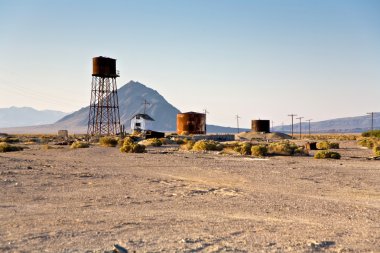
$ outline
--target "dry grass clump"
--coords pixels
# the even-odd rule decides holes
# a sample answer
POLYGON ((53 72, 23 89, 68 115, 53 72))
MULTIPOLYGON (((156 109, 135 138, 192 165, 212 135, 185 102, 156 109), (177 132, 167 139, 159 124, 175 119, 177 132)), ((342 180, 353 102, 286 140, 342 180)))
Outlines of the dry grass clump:
POLYGON ((0 142, 0 152, 7 152, 22 151, 23 149, 23 147, 11 145, 8 143, 4 142, 0 142))
POLYGON ((183 150, 188 150, 188 151, 193 149, 193 147, 195 143, 193 140, 187 140, 179 147, 183 150))
POLYGON ((210 140, 200 140, 196 142, 195 142, 192 148, 192 150, 197 151, 219 151, 223 150, 223 145, 220 143, 216 141, 210 140))
POLYGON ((151 146, 158 147, 163 145, 163 143, 160 139, 156 138, 152 138, 147 140, 151 146))
POLYGON ((237 143, 236 146, 233 147, 234 151, 235 151, 241 154, 242 155, 251 155, 251 152, 252 144, 247 142, 242 142, 244 143, 237 143))
POLYGON ((295 143, 287 141, 282 141, 284 142, 270 143, 268 147, 268 153, 272 155, 283 155, 287 156, 300 155, 308 155, 308 151, 303 147, 299 146, 298 147, 295 143))
POLYGON ((367 131, 362 133, 362 136, 365 137, 371 137, 380 138, 380 130, 374 130, 370 131, 367 131))
POLYGON ((314 158, 317 159, 340 159, 341 157, 341 155, 337 152, 335 152, 327 150, 321 150, 323 151, 319 151, 315 153, 314 158))
POLYGON ((72 143, 70 147, 71 149, 84 148, 89 148, 90 144, 88 142, 80 141, 76 141, 72 143))
POLYGON ((263 157, 267 155, 268 151, 268 149, 266 145, 253 145, 251 148, 251 155, 257 157, 263 157))
POLYGON ((99 140, 100 145, 104 147, 116 147, 118 144, 118 139, 117 137, 107 136, 103 136, 105 137, 101 137, 99 140))
POLYGON ((121 152, 130 153, 144 153, 146 148, 145 146, 134 142, 134 140, 130 137, 126 137, 124 140, 122 147, 120 149, 121 152))
POLYGON ((380 156, 380 146, 374 146, 373 148, 373 152, 375 156, 380 156))
POLYGON ((309 136, 308 135, 304 137, 310 140, 337 140, 342 141, 357 140, 359 136, 358 134, 313 134, 309 136))
POLYGON ((317 144, 317 149, 323 150, 334 149, 339 149, 339 143, 331 142, 327 141, 323 141, 318 143, 317 144))
POLYGON ((0 142, 11 143, 19 143, 20 141, 20 139, 15 137, 13 137, 7 136, 9 137, 1 138, 0 137, 0 142))
POLYGON ((361 138, 358 142, 359 145, 365 147, 369 148, 373 148, 375 146, 380 146, 380 139, 372 137, 363 137, 365 138, 361 138))

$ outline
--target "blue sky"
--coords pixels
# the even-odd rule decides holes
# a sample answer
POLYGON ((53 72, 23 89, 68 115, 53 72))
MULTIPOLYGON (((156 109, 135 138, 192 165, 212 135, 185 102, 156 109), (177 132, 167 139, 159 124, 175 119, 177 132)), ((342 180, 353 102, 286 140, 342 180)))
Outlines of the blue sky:
POLYGON ((290 123, 289 113, 295 113, 315 121, 340 117, 361 115, 371 111, 380 111, 380 1, 374 0, 261 0, 194 0, 78 1, 70 0, 54 1, 42 0, 26 1, 0 0, 0 107, 29 106, 39 109, 52 109, 64 111, 74 111, 89 104, 91 77, 91 58, 97 56, 108 56, 117 59, 117 67, 121 73, 118 83, 119 88, 130 80, 138 81, 156 90, 181 111, 202 111, 205 107, 209 112, 208 123, 234 126, 236 113, 241 116, 241 126, 249 127, 251 119, 271 119, 277 125, 290 123))

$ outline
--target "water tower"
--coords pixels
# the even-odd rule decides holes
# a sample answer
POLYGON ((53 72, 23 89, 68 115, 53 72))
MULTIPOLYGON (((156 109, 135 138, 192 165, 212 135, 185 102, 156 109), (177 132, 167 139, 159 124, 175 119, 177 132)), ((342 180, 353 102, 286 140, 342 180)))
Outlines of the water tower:
POLYGON ((120 118, 118 102, 116 79, 120 75, 116 70, 116 60, 114 59, 100 56, 93 58, 93 64, 92 83, 89 116, 87 135, 96 135, 100 136, 105 135, 115 135, 120 133, 120 118))

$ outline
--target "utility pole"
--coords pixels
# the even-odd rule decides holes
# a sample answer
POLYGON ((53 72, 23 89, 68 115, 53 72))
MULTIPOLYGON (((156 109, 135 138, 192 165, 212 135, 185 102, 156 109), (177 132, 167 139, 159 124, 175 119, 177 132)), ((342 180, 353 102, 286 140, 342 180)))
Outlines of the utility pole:
POLYGON ((308 125, 309 134, 309 138, 311 135, 311 123, 310 123, 312 119, 309 119, 305 121, 308 121, 309 127, 308 125))
POLYGON ((299 117, 296 119, 299 119, 300 123, 300 127, 299 131, 300 139, 301 139, 302 132, 301 128, 302 130, 301 126, 301 122, 302 118, 305 118, 303 117, 299 117))
POLYGON ((150 104, 145 98, 144 100, 144 104, 143 102, 144 106, 144 114, 146 114, 146 109, 147 105, 151 105, 150 104))
POLYGON ((374 112, 371 112, 366 114, 371 115, 371 131, 373 131, 374 130, 373 125, 373 120, 374 112))
POLYGON ((293 140, 293 118, 298 115, 294 114, 289 114, 288 117, 289 115, 292 119, 291 123, 292 121, 291 126, 291 130, 292 136, 291 134, 293 140))
POLYGON ((206 120, 205 125, 205 133, 207 133, 207 125, 206 114, 208 114, 209 113, 206 108, 204 109, 203 109, 205 116, 205 122, 206 120))
POLYGON ((236 115, 237 125, 238 134, 240 132, 239 127, 239 120, 240 116, 238 115, 236 115))
POLYGON ((272 133, 274 129, 274 121, 273 120, 271 121, 272 125, 272 133))

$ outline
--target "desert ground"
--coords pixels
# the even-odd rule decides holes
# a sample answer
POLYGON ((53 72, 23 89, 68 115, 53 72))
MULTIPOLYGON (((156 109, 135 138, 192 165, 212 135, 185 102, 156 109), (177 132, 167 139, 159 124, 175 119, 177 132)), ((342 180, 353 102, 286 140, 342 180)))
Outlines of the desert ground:
POLYGON ((147 153, 139 154, 121 153, 118 149, 95 146, 84 149, 44 149, 39 145, 29 145, 28 149, 18 152, 0 153, 0 252, 112 252, 115 243, 135 252, 380 252, 380 160, 366 160, 371 154, 371 150, 359 148, 355 141, 342 141, 340 151, 342 160, 318 160, 311 157, 291 157, 277 156, 258 159, 246 156, 221 155, 216 152, 198 153, 177 151, 175 146, 148 148, 147 153))

